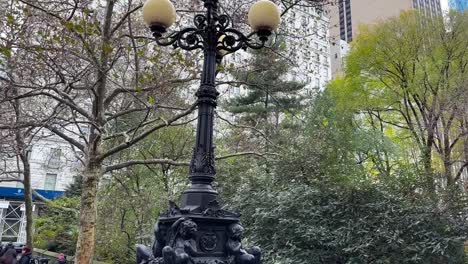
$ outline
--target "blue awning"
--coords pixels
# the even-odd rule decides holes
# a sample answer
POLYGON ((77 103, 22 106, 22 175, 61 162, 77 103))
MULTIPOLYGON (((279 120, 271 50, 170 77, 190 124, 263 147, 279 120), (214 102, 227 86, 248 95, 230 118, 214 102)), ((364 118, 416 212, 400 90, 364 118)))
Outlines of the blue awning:
MULTIPOLYGON (((5 198, 24 199, 24 189, 22 188, 2 187, 0 187, 0 197, 5 198)), ((35 191, 44 197, 48 199, 55 199, 61 197, 64 193, 64 191, 39 190, 37 188, 35 191)), ((34 194, 33 195, 33 199, 35 199, 34 194)))

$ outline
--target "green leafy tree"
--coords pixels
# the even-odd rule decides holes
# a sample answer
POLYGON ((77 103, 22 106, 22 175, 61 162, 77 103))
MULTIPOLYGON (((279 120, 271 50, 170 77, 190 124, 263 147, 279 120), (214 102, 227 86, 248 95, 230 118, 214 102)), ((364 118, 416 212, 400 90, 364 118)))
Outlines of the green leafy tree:
POLYGON ((423 187, 426 191, 434 193, 437 184, 452 190, 460 183, 461 175, 466 166, 462 150, 467 135, 465 127, 467 94, 466 86, 468 73, 465 66, 468 60, 466 49, 468 38, 468 15, 453 12, 445 25, 443 18, 430 18, 414 12, 408 12, 377 25, 361 27, 360 33, 355 40, 346 61, 346 71, 343 78, 335 82, 330 92, 342 106, 368 120, 368 126, 373 126, 385 133, 394 134, 394 139, 398 139, 404 144, 413 145, 420 158, 413 159, 414 163, 422 163, 425 180, 423 187), (439 172, 442 177, 435 177, 439 172))
MULTIPOLYGON (((249 183, 237 185, 238 191, 228 198, 231 205, 240 209, 243 216, 243 222, 247 228, 247 242, 261 246, 264 250, 266 263, 293 263, 298 264, 335 263, 462 263, 463 256, 462 241, 467 238, 466 221, 462 215, 453 215, 442 209, 417 190, 418 182, 413 176, 418 172, 411 167, 406 167, 399 160, 403 158, 384 134, 372 133, 374 128, 357 126, 353 113, 340 110, 335 99, 325 92, 316 98, 306 116, 306 124, 294 134, 285 134, 283 150, 269 174, 252 166, 247 170, 246 175, 255 174, 254 177, 243 177, 244 183, 247 178, 249 183), (372 160, 368 158, 371 153, 388 152, 395 164, 402 164, 389 175, 366 164, 374 162, 379 156, 372 160), (384 180, 390 176, 396 181, 384 180)), ((457 209, 463 213, 467 208, 465 203, 457 209)), ((221 185, 230 183, 222 181, 221 185)))
POLYGON ((298 264, 335 263, 463 263, 463 241, 466 237, 466 226, 454 224, 451 218, 429 205, 411 203, 401 196, 396 196, 375 185, 348 187, 331 187, 327 188, 292 183, 278 188, 272 188, 272 184, 265 183, 266 188, 249 192, 249 196, 242 196, 241 202, 244 222, 248 228, 248 237, 250 241, 261 246, 265 252, 266 263, 293 263, 298 264))
POLYGON ((55 252, 60 252, 69 255, 74 255, 79 228, 78 224, 79 196, 73 197, 63 197, 59 199, 50 201, 46 207, 42 208, 40 213, 35 222, 35 226, 34 243, 36 247, 49 250, 55 252))
POLYGON ((228 100, 225 105, 226 110, 236 115, 240 116, 243 122, 254 126, 258 125, 267 135, 272 135, 279 127, 281 120, 282 114, 293 114, 304 107, 305 91, 304 92, 305 83, 300 81, 292 80, 288 80, 287 74, 290 73, 290 64, 287 59, 281 56, 279 51, 286 48, 286 44, 282 40, 272 44, 271 49, 264 49, 251 52, 251 58, 248 66, 244 69, 238 69, 232 72, 236 84, 245 89, 237 96, 228 100))

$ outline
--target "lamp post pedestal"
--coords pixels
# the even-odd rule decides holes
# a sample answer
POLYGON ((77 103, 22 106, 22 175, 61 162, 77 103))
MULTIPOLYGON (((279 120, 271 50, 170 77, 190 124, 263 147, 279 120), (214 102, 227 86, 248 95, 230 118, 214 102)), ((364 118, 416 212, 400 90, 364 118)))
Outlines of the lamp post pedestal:
POLYGON ((137 264, 261 264, 261 252, 258 247, 244 248, 241 243, 243 228, 240 223, 239 214, 224 209, 219 202, 217 192, 211 187, 216 175, 213 137, 214 111, 216 107, 218 94, 215 82, 217 63, 225 53, 231 53, 243 48, 261 49, 274 29, 278 27, 280 21, 278 8, 271 1, 261 0, 252 6, 249 17, 254 32, 246 36, 237 30, 230 27, 231 23, 229 16, 218 14, 218 0, 203 0, 206 11, 204 15, 199 14, 194 17, 194 27, 185 28, 163 37, 166 30, 175 20, 175 10, 169 0, 148 0, 143 9, 144 20, 149 24, 157 44, 187 50, 203 49, 204 53, 204 61, 200 86, 197 92, 198 120, 195 145, 189 171, 190 187, 182 195, 180 207, 171 201, 169 210, 160 216, 154 228, 155 241, 151 250, 143 245, 137 246, 137 264), (258 12, 258 16, 251 14, 258 12))
MULTIPOLYGON (((223 209, 218 200, 214 199, 202 206, 197 206, 193 204, 188 204, 184 207, 180 208, 173 202, 170 203, 170 208, 165 213, 161 214, 155 226, 154 231, 155 241, 151 250, 142 245, 137 246, 137 264, 261 264, 261 251, 259 247, 243 248, 241 242, 242 234, 244 229, 240 223, 240 214, 223 209)), ((189 199, 191 196, 186 193, 182 196, 189 199)), ((193 194, 195 198, 199 198, 200 194, 193 194)), ((201 205, 204 201, 199 201, 201 205)))
POLYGON ((206 208, 189 212, 182 208, 171 208, 166 214, 161 215, 155 228, 156 241, 153 247, 153 258, 149 258, 147 263, 158 263, 171 264, 182 263, 205 264, 256 264, 261 263, 261 253, 258 247, 247 249, 242 248, 241 241, 241 237, 243 229, 239 222, 239 215, 222 209, 215 199, 214 201, 208 204, 206 208))

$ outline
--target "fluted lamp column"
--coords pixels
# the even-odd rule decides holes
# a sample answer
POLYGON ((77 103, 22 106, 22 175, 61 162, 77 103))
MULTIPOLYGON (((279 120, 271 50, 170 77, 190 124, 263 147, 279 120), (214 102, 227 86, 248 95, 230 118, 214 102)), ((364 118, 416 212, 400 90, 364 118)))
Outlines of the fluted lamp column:
POLYGON ((218 194, 212 186, 216 173, 213 137, 214 111, 217 105, 218 93, 215 82, 217 64, 228 54, 245 48, 259 49, 264 47, 269 37, 281 25, 279 8, 271 1, 261 0, 251 6, 248 15, 248 20, 253 32, 247 35, 231 27, 230 17, 224 14, 219 14, 218 0, 203 0, 205 12, 194 16, 193 25, 167 34, 167 30, 176 22, 176 9, 169 0, 148 0, 143 7, 143 19, 152 31, 155 42, 161 46, 169 46, 189 51, 199 49, 203 51, 203 68, 199 88, 196 93, 198 113, 195 145, 189 169, 189 178, 192 185, 182 194, 180 206, 171 201, 169 210, 160 215, 154 229, 155 241, 151 249, 141 245, 137 246, 137 264, 144 264, 257 264, 261 264, 261 252, 258 247, 244 248, 241 243, 243 228, 240 223, 240 214, 225 209, 218 198, 218 194))

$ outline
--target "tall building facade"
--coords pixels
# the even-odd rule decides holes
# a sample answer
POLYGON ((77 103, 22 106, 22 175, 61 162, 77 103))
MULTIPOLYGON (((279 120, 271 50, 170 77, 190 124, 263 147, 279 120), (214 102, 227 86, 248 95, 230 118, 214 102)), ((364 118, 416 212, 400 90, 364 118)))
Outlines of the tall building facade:
POLYGON ((429 16, 441 16, 442 14, 441 4, 440 0, 412 0, 412 8, 413 8, 420 11, 429 16))
MULTIPOLYGON (((282 22, 278 36, 283 39, 286 47, 280 55, 288 60, 290 66, 288 74, 284 78, 305 83, 304 94, 311 95, 317 90, 323 89, 331 77, 330 47, 329 42, 330 37, 329 30, 329 18, 321 9, 311 6, 290 9, 282 18, 282 22)), ((225 60, 228 64, 232 63, 237 67, 242 67, 248 60, 251 55, 247 52, 237 52, 226 57, 225 60)), ((234 87, 229 94, 235 96, 245 93, 244 87, 234 87)), ((243 30, 248 33, 249 28, 243 30)), ((228 75, 222 78, 230 78, 228 75)))
POLYGON ((449 0, 449 8, 454 10, 463 11, 468 10, 468 0, 449 0))
POLYGON ((290 78, 307 83, 305 89, 310 93, 315 89, 323 89, 325 85, 331 78, 329 39, 329 19, 321 9, 312 7, 302 7, 289 11, 283 18, 283 33, 286 37, 287 49, 286 48, 287 56, 293 63, 291 70, 291 74, 290 78))
POLYGON ((394 0, 390 1, 386 0, 338 0, 337 4, 329 5, 327 11, 330 18, 330 33, 331 67, 332 75, 336 75, 337 73, 341 72, 343 60, 347 48, 345 43, 350 43, 358 32, 359 26, 363 24, 371 24, 391 17, 398 16, 402 11, 409 10, 417 10, 429 16, 441 16, 442 12, 440 0, 394 0))

